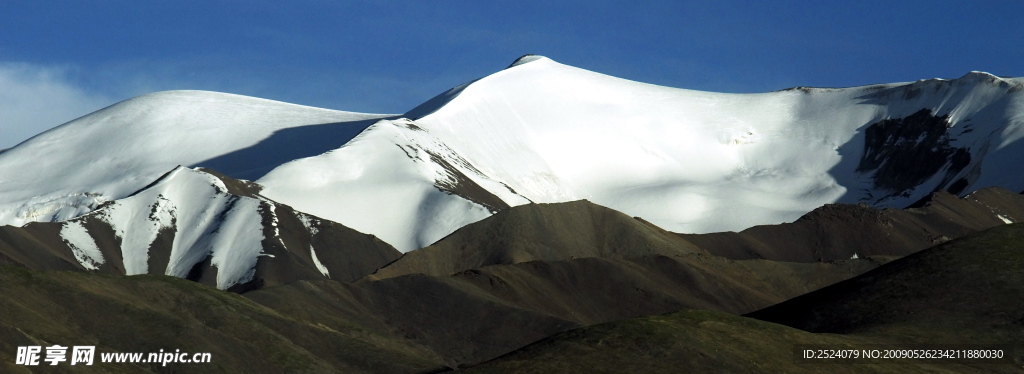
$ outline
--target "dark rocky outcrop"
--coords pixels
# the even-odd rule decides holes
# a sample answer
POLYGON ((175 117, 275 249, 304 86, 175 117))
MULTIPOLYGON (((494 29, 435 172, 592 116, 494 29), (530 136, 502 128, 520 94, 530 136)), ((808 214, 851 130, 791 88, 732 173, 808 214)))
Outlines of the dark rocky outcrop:
POLYGON ((946 170, 946 176, 937 188, 950 190, 953 194, 958 194, 967 187, 966 180, 962 183, 951 180, 972 162, 969 149, 951 146, 948 130, 949 126, 949 116, 937 116, 929 109, 922 109, 904 118, 887 119, 870 125, 864 129, 865 135, 864 151, 855 171, 863 173, 873 172, 874 188, 890 191, 892 196, 900 195, 918 186, 942 170, 946 170))

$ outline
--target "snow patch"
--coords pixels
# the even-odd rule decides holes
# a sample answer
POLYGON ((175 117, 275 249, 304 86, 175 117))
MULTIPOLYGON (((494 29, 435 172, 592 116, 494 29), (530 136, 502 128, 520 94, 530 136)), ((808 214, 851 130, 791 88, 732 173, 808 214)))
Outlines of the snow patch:
POLYGON ((85 192, 53 197, 34 197, 18 208, 12 223, 43 222, 55 222, 70 219, 92 211, 101 204, 110 199, 98 193, 85 192))
POLYGON ((194 265, 210 257, 212 265, 217 267, 217 287, 223 289, 252 280, 257 259, 262 253, 263 229, 261 216, 262 202, 258 199, 230 195, 220 179, 208 173, 179 166, 152 185, 129 197, 116 201, 98 211, 97 216, 110 225, 121 240, 121 251, 127 274, 161 273, 172 276, 185 277, 194 265), (166 269, 148 269, 149 250, 161 230, 173 230, 174 236, 166 269))
POLYGON ((300 212, 296 212, 296 215, 305 227, 307 232, 312 236, 316 235, 319 231, 318 224, 319 226, 319 220, 314 217, 300 212))
POLYGON ((1002 215, 998 215, 996 216, 1006 224, 1010 224, 1014 223, 1012 220, 1002 215))
POLYGON ((211 265, 218 267, 217 280, 217 288, 226 289, 234 285, 248 282, 253 279, 255 272, 255 266, 263 248, 261 243, 264 238, 263 233, 262 218, 259 212, 261 201, 249 198, 239 198, 225 215, 224 220, 218 227, 217 231, 210 242, 212 253, 211 265))
POLYGON ((257 260, 262 251, 263 229, 260 211, 262 203, 259 199, 231 195, 220 189, 214 181, 220 180, 214 176, 194 169, 180 167, 154 187, 128 199, 141 198, 148 194, 162 193, 174 204, 176 209, 175 235, 170 258, 165 274, 184 278, 194 265, 211 256, 211 265, 218 267, 216 286, 223 289, 252 280, 257 260))
POLYGON ((172 202, 161 194, 156 194, 154 203, 145 198, 125 199, 119 200, 102 210, 98 217, 109 224, 121 242, 121 251, 126 275, 148 274, 149 249, 161 230, 173 227, 175 219, 175 208, 172 202))
POLYGON ((325 277, 330 278, 329 272, 327 268, 318 260, 316 253, 310 244, 310 251, 311 257, 316 267, 325 277))
POLYGON ((276 213, 276 205, 272 201, 265 199, 259 199, 264 201, 269 208, 269 210, 271 217, 271 225, 273 229, 273 235, 280 243, 285 250, 288 250, 280 234, 279 221, 278 217, 276 213))
POLYGON ((68 245, 72 251, 73 255, 80 265, 89 270, 98 270, 99 266, 104 263, 104 259, 95 242, 80 221, 69 221, 64 223, 59 234, 68 245))

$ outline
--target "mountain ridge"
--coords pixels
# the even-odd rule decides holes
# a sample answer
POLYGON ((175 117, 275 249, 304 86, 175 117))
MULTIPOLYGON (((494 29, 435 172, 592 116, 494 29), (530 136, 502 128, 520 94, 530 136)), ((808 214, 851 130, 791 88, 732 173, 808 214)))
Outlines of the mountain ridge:
POLYGON ((646 220, 674 232, 697 233, 736 231, 758 225, 789 222, 826 203, 864 203, 879 207, 902 207, 938 189, 958 194, 988 186, 1024 190, 1024 176, 1000 171, 1024 168, 1017 155, 1024 151, 1024 95, 1020 78, 1005 79, 976 71, 952 80, 935 79, 837 89, 790 90, 755 94, 710 93, 634 82, 557 63, 547 57, 527 55, 527 61, 451 89, 401 116, 338 112, 233 95, 194 91, 158 93, 131 99, 56 128, 0 154, 0 173, 25 175, 0 184, 0 224, 21 225, 30 221, 60 221, 87 213, 107 201, 125 197, 175 165, 205 167, 235 178, 256 180, 268 198, 379 237, 403 252, 425 247, 452 232, 508 206, 586 199, 646 220), (905 165, 928 165, 909 173, 905 165), (153 101, 153 109, 131 104, 153 101), (180 103, 159 98, 184 97, 180 103), (88 129, 87 136, 70 136, 88 129))
POLYGON ((329 278, 344 281, 356 280, 398 257, 400 252, 374 237, 326 220, 297 211, 259 195, 257 185, 209 172, 178 166, 149 185, 125 198, 107 202, 86 215, 58 223, 35 222, 22 227, 0 226, 0 261, 19 264, 34 269, 93 270, 118 274, 166 274, 237 292, 305 279, 329 278))
MULTIPOLYGON (((76 217, 91 211, 104 202, 122 198, 141 188, 177 165, 192 165, 250 146, 280 130, 308 125, 351 122, 359 126, 360 121, 387 116, 336 111, 225 93, 183 90, 152 93, 122 101, 39 134, 0 154, 0 175, 10 176, 0 186, 0 224, 17 225, 35 221, 57 221, 76 217)), ((225 163, 220 163, 221 172, 230 173, 225 163)), ((233 166, 242 169, 248 168, 242 163, 233 166)))
POLYGON ((901 257, 944 242, 1008 223, 1024 221, 1024 196, 1001 188, 983 188, 962 198, 940 191, 904 210, 882 209, 850 204, 827 204, 802 216, 793 223, 754 226, 744 231, 700 234, 681 234, 669 232, 639 217, 630 217, 620 212, 583 200, 565 203, 519 205, 497 213, 480 221, 466 225, 429 246, 406 253, 362 280, 369 281, 416 273, 438 276, 445 276, 494 265, 506 265, 537 261, 557 261, 584 258, 624 259, 658 255, 670 257, 717 256, 733 260, 766 260, 790 262, 824 262, 869 257, 901 257))
MULTIPOLYGON (((753 94, 718 94, 655 86, 602 75, 537 57, 534 61, 495 73, 442 94, 443 104, 414 120, 393 120, 395 127, 377 126, 366 131, 382 133, 369 142, 280 167, 260 181, 271 195, 283 201, 295 198, 293 205, 368 232, 375 232, 404 252, 424 247, 460 227, 484 217, 469 202, 482 199, 470 194, 441 196, 430 192, 431 184, 446 177, 425 167, 406 165, 410 157, 384 156, 377 149, 412 147, 443 156, 452 164, 468 164, 462 173, 511 206, 585 199, 643 218, 671 231, 697 233, 742 229, 755 225, 788 222, 827 202, 863 203, 883 207, 904 206, 939 188, 963 192, 990 185, 1017 190, 1024 178, 997 171, 1018 166, 1010 155, 1024 150, 1024 122, 1018 112, 1022 98, 1013 80, 988 81, 971 75, 948 81, 914 82, 816 91, 815 96, 796 92, 753 94), (886 136, 885 121, 910 117, 925 108, 934 122, 949 122, 940 129, 922 128, 943 148, 933 154, 898 153, 874 155, 869 159, 888 160, 874 164, 861 161, 870 144, 864 133, 869 127, 886 136), (382 190, 398 184, 426 197, 409 203, 406 212, 375 213, 374 219, 317 202, 343 186, 354 186, 340 198, 352 201, 390 201, 401 197, 382 190), (376 157, 350 169, 393 167, 407 169, 414 178, 371 179, 351 173, 332 179, 330 187, 317 187, 315 179, 301 177, 307 173, 319 175, 371 152, 376 157), (921 156, 936 166, 915 176, 910 184, 885 182, 891 165, 912 164, 921 156), (401 222, 414 215, 426 216, 425 222, 404 223, 395 233, 375 222, 401 222)), ((920 133, 896 134, 895 142, 913 142, 920 133)))
POLYGON ((716 255, 734 259, 749 259, 758 258, 795 262, 826 261, 869 255, 888 255, 903 256, 940 243, 1003 224, 1024 221, 1024 196, 1002 188, 990 187, 971 192, 961 199, 944 191, 934 192, 904 209, 878 209, 854 204, 827 204, 808 213, 793 222, 776 225, 755 226, 739 232, 725 232, 701 234, 676 234, 716 255))
POLYGON ((470 373, 555 372, 575 373, 620 372, 674 373, 683 370, 730 373, 793 372, 906 373, 1019 372, 1024 357, 1021 353, 1021 309, 1020 305, 1022 249, 1022 223, 996 227, 918 252, 842 282, 740 317, 708 310, 689 309, 661 315, 615 321, 559 333, 482 364, 466 368, 470 373), (900 361, 863 359, 829 363, 804 362, 794 357, 794 346, 811 344, 839 349, 862 349, 870 346, 897 349, 945 344, 996 344, 1006 349, 1007 360, 992 362, 962 360, 937 362, 933 359, 900 361), (962 282, 982 287, 961 287, 962 282))

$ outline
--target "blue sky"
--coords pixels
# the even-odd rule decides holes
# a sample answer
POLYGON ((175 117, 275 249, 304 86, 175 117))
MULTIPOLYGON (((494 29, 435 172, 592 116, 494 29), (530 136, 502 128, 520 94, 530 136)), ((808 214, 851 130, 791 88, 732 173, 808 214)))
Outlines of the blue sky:
POLYGON ((9 147, 41 131, 123 99, 153 91, 177 89, 215 90, 341 110, 399 114, 451 87, 501 69, 524 53, 542 54, 566 64, 632 80, 668 86, 722 92, 765 92, 795 86, 849 86, 937 77, 954 78, 974 69, 1004 76, 1024 76, 1024 29, 1018 21, 1024 12, 1022 1, 715 1, 619 2, 445 1, 423 2, 349 1, 52 1, 0 1, 0 149, 9 147))

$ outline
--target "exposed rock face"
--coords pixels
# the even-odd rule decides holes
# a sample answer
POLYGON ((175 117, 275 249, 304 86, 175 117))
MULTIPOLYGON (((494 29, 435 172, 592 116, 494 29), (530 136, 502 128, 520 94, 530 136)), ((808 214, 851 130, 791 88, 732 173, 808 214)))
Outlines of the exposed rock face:
POLYGON ((945 189, 954 194, 960 194, 967 185, 966 181, 951 182, 971 161, 971 154, 968 148, 957 148, 951 145, 948 130, 949 124, 949 115, 935 116, 930 109, 923 109, 905 118, 888 119, 869 125, 865 130, 864 152, 856 171, 864 173, 873 172, 874 188, 891 191, 891 196, 901 195, 926 181, 945 168, 945 176, 937 188, 945 189))

